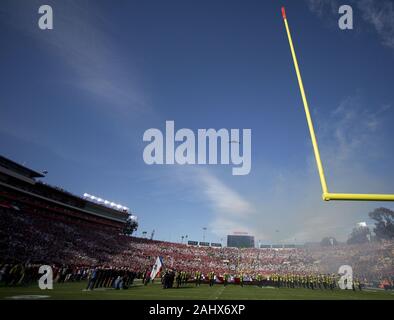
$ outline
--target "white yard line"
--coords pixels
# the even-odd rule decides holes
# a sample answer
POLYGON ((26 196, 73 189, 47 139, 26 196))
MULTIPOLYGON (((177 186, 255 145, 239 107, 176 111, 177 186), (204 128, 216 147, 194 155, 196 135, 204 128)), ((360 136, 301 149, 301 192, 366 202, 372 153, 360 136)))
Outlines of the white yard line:
POLYGON ((220 297, 223 292, 225 288, 224 286, 217 292, 219 293, 215 296, 215 300, 216 300, 220 297))

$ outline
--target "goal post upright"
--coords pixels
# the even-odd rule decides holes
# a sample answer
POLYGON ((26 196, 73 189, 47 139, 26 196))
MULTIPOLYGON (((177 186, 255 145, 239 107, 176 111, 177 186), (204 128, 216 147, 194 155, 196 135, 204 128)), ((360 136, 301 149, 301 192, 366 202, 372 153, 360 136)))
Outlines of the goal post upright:
POLYGON ((328 193, 328 190, 324 172, 317 141, 312 120, 304 88, 299 68, 297 59, 294 48, 290 31, 284 7, 282 7, 282 15, 286 29, 288 39, 293 60, 298 82, 301 95, 303 103, 308 125, 313 147, 316 162, 320 179, 323 195, 328 193))
POLYGON ((362 201, 394 201, 394 194, 366 194, 344 193, 330 193, 328 190, 323 167, 321 159, 317 141, 312 119, 303 84, 293 43, 284 6, 281 9, 290 48, 297 77, 299 87, 303 103, 308 126, 311 138, 314 153, 318 171, 322 189, 322 197, 324 201, 337 200, 362 201))

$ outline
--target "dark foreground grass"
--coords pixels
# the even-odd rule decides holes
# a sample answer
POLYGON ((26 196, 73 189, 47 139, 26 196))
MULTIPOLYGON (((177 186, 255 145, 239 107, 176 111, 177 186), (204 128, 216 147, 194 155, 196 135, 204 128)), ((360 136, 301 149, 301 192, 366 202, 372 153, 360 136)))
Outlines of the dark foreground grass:
POLYGON ((304 300, 327 299, 350 300, 367 299, 394 300, 394 292, 388 292, 376 290, 353 291, 343 290, 336 290, 332 291, 326 290, 292 289, 284 288, 262 288, 255 286, 247 286, 241 287, 237 285, 229 285, 225 287, 222 285, 216 285, 212 287, 205 285, 198 287, 191 285, 177 289, 176 288, 163 290, 158 283, 145 286, 138 282, 127 290, 101 289, 96 289, 92 291, 84 291, 86 283, 77 283, 55 284, 53 290, 40 290, 38 286, 20 287, 0 287, 0 299, 35 299, 35 295, 48 297, 41 297, 41 299, 58 299, 81 300, 99 299, 114 300, 121 300, 125 299, 134 300, 166 299, 171 300, 217 300, 215 299, 242 300, 248 299, 255 300, 260 300, 264 299, 275 300, 300 299, 304 300))

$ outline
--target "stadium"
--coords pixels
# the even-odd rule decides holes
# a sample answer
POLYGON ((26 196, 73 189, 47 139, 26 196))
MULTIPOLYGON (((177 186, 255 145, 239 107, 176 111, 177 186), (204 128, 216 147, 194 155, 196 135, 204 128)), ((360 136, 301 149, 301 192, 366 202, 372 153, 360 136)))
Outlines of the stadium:
POLYGON ((363 244, 338 244, 325 247, 307 244, 299 246, 262 245, 256 249, 249 235, 229 235, 229 241, 236 244, 232 247, 224 247, 216 243, 199 242, 190 240, 187 244, 167 242, 131 236, 138 224, 135 218, 129 215, 128 208, 100 199, 94 202, 89 194, 80 197, 58 187, 49 185, 43 182, 44 175, 6 158, 0 157, 0 201, 1 223, 0 233, 1 279, 0 297, 7 299, 42 296, 55 299, 393 299, 393 241, 371 242, 363 244), (39 267, 43 265, 49 265, 52 269, 54 290, 41 291, 37 285, 40 276, 39 267), (339 285, 338 265, 352 265, 354 278, 352 286, 347 290, 340 290, 339 285), (246 247, 242 245, 242 239, 246 241, 246 247))
POLYGON ((301 305, 303 300, 345 300, 344 307, 354 317, 356 311, 388 312, 392 305, 367 306, 367 300, 394 301, 394 125, 394 59, 394 6, 391 0, 349 0, 346 5, 337 0, 263 1, 256 0, 172 1, 50 0, 2 0, 0 11, 0 35, 2 42, 0 110, 0 306, 8 306, 13 317, 24 310, 29 318, 34 310, 54 318, 78 315, 71 300, 100 300, 80 303, 90 319, 94 312, 110 311, 112 317, 122 310, 129 316, 173 315, 173 309, 217 306, 222 311, 245 311, 241 317, 249 319, 253 310, 264 317, 266 311, 317 316, 338 309, 327 304, 315 313, 301 305), (53 315, 48 312, 47 305, 56 306, 53 315), (109 301, 130 300, 113 306, 109 301))

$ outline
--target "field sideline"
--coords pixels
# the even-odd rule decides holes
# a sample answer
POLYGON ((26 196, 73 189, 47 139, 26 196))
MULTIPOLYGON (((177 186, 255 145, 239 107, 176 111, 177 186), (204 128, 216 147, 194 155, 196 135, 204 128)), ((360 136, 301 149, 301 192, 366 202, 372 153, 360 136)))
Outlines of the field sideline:
POLYGON ((225 287, 219 284, 211 287, 205 284, 195 288, 193 284, 177 289, 162 289, 159 283, 152 284, 145 286, 138 282, 130 288, 126 290, 102 289, 96 289, 93 291, 84 291, 86 286, 85 282, 77 283, 55 284, 53 290, 40 290, 38 286, 20 287, 0 287, 0 299, 27 299, 29 295, 35 295, 48 296, 41 299, 74 300, 88 300, 93 299, 102 300, 153 300, 157 299, 170 300, 262 300, 286 300, 291 299, 312 300, 316 299, 333 300, 357 300, 362 299, 394 300, 394 291, 367 290, 361 291, 336 290, 332 291, 326 290, 321 290, 277 288, 250 286, 229 285, 225 287))

